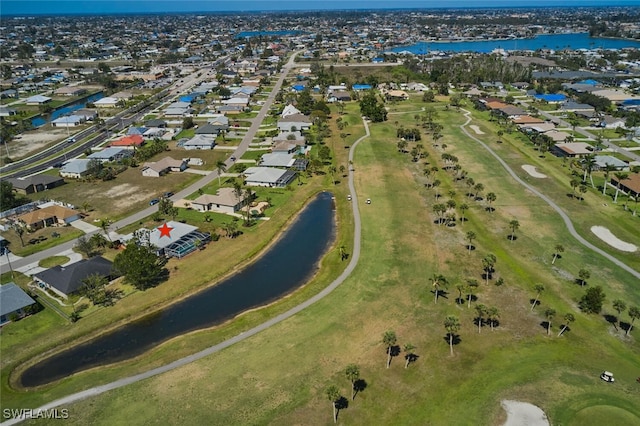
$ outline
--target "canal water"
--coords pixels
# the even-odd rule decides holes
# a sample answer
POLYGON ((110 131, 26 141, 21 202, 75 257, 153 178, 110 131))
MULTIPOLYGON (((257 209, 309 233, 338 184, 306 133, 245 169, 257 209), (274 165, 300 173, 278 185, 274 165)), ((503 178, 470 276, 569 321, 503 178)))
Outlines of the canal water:
POLYGON ((75 111, 86 107, 87 103, 92 103, 104 97, 103 92, 98 92, 86 98, 81 99, 75 102, 54 110, 48 115, 46 119, 41 115, 35 117, 31 119, 31 125, 35 128, 45 125, 49 122, 61 117, 69 114, 75 111))
MULTIPOLYGON (((262 257, 238 273, 216 285, 164 309, 125 326, 113 332, 48 358, 26 370, 20 378, 22 386, 31 387, 52 382, 89 368, 125 360, 141 354, 169 339, 196 330, 214 326, 250 309, 271 303, 298 288, 311 278, 319 266, 319 262, 334 240, 335 234, 334 204, 332 194, 325 192, 320 194, 307 205, 279 239, 262 257)), ((215 259, 215 242, 205 250, 215 259)), ((172 285, 168 282, 159 285, 172 285)))
POLYGON ((457 52, 470 52, 489 53, 496 49, 503 49, 507 51, 549 49, 559 50, 564 49, 607 49, 640 48, 640 41, 621 39, 616 39, 596 37, 590 37, 588 33, 573 33, 569 34, 548 34, 536 36, 535 38, 521 39, 497 40, 437 42, 421 42, 407 46, 402 46, 391 49, 392 52, 401 52, 406 51, 416 54, 426 54, 434 51, 457 52))

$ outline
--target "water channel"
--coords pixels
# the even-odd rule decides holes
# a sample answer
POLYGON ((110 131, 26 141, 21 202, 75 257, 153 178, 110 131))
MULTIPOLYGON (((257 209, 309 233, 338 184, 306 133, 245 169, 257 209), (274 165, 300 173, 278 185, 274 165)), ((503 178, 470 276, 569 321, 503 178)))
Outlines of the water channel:
POLYGON ((394 52, 401 52, 406 51, 416 54, 425 54, 436 51, 455 52, 469 52, 489 53, 496 49, 503 49, 508 51, 523 50, 553 49, 557 50, 564 49, 607 49, 640 48, 640 41, 634 40, 594 37, 590 37, 588 33, 572 33, 568 34, 550 34, 540 35, 533 38, 521 39, 485 40, 463 41, 421 42, 412 45, 396 47, 390 50, 394 52))
MULTIPOLYGON (((47 358, 26 370, 19 379, 24 387, 38 386, 58 380, 83 370, 132 358, 145 352, 167 340, 194 330, 207 328, 221 323, 249 309, 265 305, 278 299, 298 288, 308 281, 318 268, 319 262, 335 238, 335 221, 332 194, 325 192, 320 194, 307 205, 279 239, 262 257, 241 271, 216 285, 164 309, 125 326, 113 332, 47 358)), ((215 258, 215 243, 205 250, 215 258)))
POLYGON ((104 97, 104 92, 99 92, 84 98, 80 99, 74 102, 53 110, 46 118, 41 115, 32 118, 31 123, 34 128, 42 126, 49 122, 73 112, 86 107, 87 103, 92 103, 104 97))

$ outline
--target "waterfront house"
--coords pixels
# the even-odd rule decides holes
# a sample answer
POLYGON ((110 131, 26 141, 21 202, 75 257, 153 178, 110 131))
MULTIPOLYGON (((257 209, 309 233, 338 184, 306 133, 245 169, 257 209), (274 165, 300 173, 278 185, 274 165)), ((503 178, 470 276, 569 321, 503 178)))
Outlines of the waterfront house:
POLYGON ((104 97, 94 102, 95 107, 100 108, 114 108, 119 104, 120 100, 114 97, 104 97))
POLYGON ((245 177, 245 183, 249 186, 276 187, 285 187, 295 180, 297 173, 294 171, 268 167, 249 167, 242 173, 245 177))
POLYGON ((28 307, 36 303, 29 295, 13 282, 8 283, 0 286, 0 327, 10 322, 13 317, 20 318, 24 316, 28 307))
POLYGON ((87 89, 82 87, 76 86, 66 86, 58 89, 54 92, 56 95, 69 96, 69 97, 80 96, 86 93, 87 93, 87 89))
POLYGON ((67 116, 60 117, 50 122, 52 127, 74 127, 78 126, 82 124, 86 121, 84 117, 77 115, 71 115, 67 116))
MULTIPOLYGON (((149 237, 140 241, 141 244, 153 246, 157 256, 181 258, 190 253, 205 245, 210 241, 211 237, 209 233, 202 232, 195 226, 184 223, 173 221, 168 221, 162 225, 151 230, 143 230, 149 237)), ((123 241, 128 242, 133 239, 133 234, 124 236, 123 241)))
POLYGON ((49 289, 63 298, 66 299, 72 294, 78 291, 83 285, 83 280, 92 275, 97 274, 106 278, 111 282, 116 276, 112 269, 112 262, 99 256, 88 259, 84 259, 66 266, 56 266, 39 273, 32 276, 39 286, 44 289, 49 289))
POLYGON ((51 98, 46 96, 40 95, 36 95, 30 97, 25 100, 25 104, 28 105, 43 105, 48 103, 53 99, 51 98))

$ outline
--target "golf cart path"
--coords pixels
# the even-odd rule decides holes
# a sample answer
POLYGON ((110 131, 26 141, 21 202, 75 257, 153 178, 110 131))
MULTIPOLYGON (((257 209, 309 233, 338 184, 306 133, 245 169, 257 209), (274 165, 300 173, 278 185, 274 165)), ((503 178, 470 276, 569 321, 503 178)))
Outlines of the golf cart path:
MULTIPOLYGON (((350 262, 342 273, 329 285, 317 294, 289 310, 253 328, 222 342, 196 353, 177 360, 163 366, 135 375, 123 378, 104 385, 98 386, 57 399, 34 410, 34 412, 48 410, 65 405, 140 381, 178 368, 208 356, 250 337, 300 312, 328 295, 346 280, 356 267, 359 259, 361 247, 361 224, 354 182, 353 170, 350 166, 349 170, 348 181, 354 218, 354 244, 350 262)), ((349 153, 349 162, 353 161, 355 149, 359 143, 370 135, 367 122, 363 120, 366 134, 357 140, 351 147, 349 153)), ((16 424, 27 419, 19 417, 0 423, 0 426, 16 424)))
POLYGON ((470 111, 462 109, 468 120, 460 126, 461 130, 469 137, 485 148, 492 156, 496 158, 503 167, 511 176, 514 180, 542 199, 558 213, 564 222, 571 235, 580 243, 584 246, 601 255, 628 272, 634 276, 640 279, 640 273, 615 257, 595 246, 578 234, 572 222, 567 214, 552 200, 547 196, 521 179, 501 157, 486 144, 469 132, 466 127, 472 120, 470 111))

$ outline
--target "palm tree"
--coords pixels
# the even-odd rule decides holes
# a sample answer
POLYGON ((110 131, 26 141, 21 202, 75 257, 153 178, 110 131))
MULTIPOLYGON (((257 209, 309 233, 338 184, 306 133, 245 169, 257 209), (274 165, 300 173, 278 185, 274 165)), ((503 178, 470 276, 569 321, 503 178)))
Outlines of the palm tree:
POLYGON ((573 197, 576 198, 577 198, 576 193, 576 189, 580 184, 580 182, 576 179, 571 179, 570 184, 573 190, 573 197))
POLYGON ((468 247, 469 252, 470 254, 473 246, 472 244, 474 239, 476 239, 476 235, 475 232, 471 231, 468 231, 466 234, 466 239, 467 239, 469 243, 467 247, 468 247))
POLYGON ((359 378, 360 375, 360 371, 358 366, 354 364, 350 364, 346 367, 345 372, 345 374, 347 378, 351 383, 352 387, 352 400, 354 400, 356 395, 356 382, 359 378))
POLYGON ((408 367, 409 363, 414 361, 416 357, 414 351, 416 348, 413 344, 409 343, 406 343, 403 348, 405 355, 406 362, 405 365, 405 369, 408 367))
POLYGON ((568 313, 564 315, 564 319, 565 323, 560 331, 558 335, 559 338, 568 327, 570 323, 571 323, 576 320, 575 319, 574 315, 570 313, 568 313))
POLYGON ((581 285, 582 286, 586 285, 587 281, 590 277, 590 271, 586 269, 582 268, 584 269, 580 269, 578 273, 578 279, 581 285))
POLYGON ((616 190, 613 203, 617 203, 617 199, 620 189, 620 182, 623 180, 627 179, 629 175, 627 173, 617 172, 613 174, 615 176, 617 181, 616 190))
POLYGON ((547 320, 547 335, 549 335, 550 334, 551 322, 554 317, 556 313, 555 309, 550 308, 546 308, 548 309, 545 309, 544 314, 547 320))
POLYGON ((388 356, 387 359, 386 367, 389 368, 391 360, 392 349, 396 344, 397 340, 396 333, 393 331, 386 331, 383 336, 383 342, 387 349, 386 351, 388 356))
POLYGON ((515 219, 514 219, 509 222, 509 226, 510 226, 512 232, 510 236, 509 236, 511 241, 515 240, 516 239, 515 232, 520 226, 519 221, 515 219))
POLYGON ((485 276, 486 284, 488 285, 489 278, 494 268, 497 259, 496 259, 495 255, 491 254, 489 254, 482 259, 483 269, 485 272, 485 276))
POLYGON ((333 411, 333 415, 334 423, 337 423, 337 403, 338 401, 341 397, 339 390, 335 385, 331 385, 326 389, 325 393, 329 401, 331 402, 333 411))
POLYGON ((556 244, 554 248, 554 255, 552 261, 552 265, 553 265, 560 254, 564 252, 564 248, 562 244, 556 244))
POLYGON ((494 210, 491 206, 491 203, 496 201, 497 197, 495 193, 493 192, 489 192, 486 196, 487 201, 489 204, 488 210, 491 212, 494 210))
POLYGON ((533 310, 537 304, 539 299, 539 297, 541 294, 545 289, 543 285, 538 283, 534 287, 535 292, 536 290, 536 298, 535 296, 533 303, 532 301, 531 311, 533 311, 533 310))
POLYGON ((432 183, 432 187, 435 188, 435 197, 437 200, 440 196, 438 189, 441 183, 441 181, 437 179, 435 179, 432 183))
POLYGON ((640 308, 635 306, 629 308, 628 313, 629 317, 631 318, 631 322, 628 329, 627 328, 626 335, 628 336, 630 331, 633 327, 634 321, 639 318, 640 318, 640 308))
POLYGON ((461 222, 464 223, 466 219, 465 218, 465 211, 469 209, 469 207, 466 203, 462 203, 464 204, 459 205, 458 209, 459 208, 461 212, 461 222))
POLYGON ((21 242, 21 246, 24 247, 24 241, 23 236, 25 232, 25 230, 23 226, 22 227, 22 222, 15 222, 11 227, 19 238, 21 242))
POLYGON ((476 318, 478 323, 478 331, 480 334, 481 330, 481 327, 484 321, 484 317, 487 313, 488 309, 487 308, 484 304, 479 304, 475 306, 476 314, 477 314, 476 318))
POLYGON ((618 313, 618 315, 621 315, 622 312, 626 310, 626 304, 623 300, 619 299, 617 299, 612 302, 613 307, 618 313))
POLYGON ((500 316, 500 315, 499 311, 497 307, 492 307, 488 309, 487 314, 487 318, 490 324, 491 329, 493 332, 495 323, 499 320, 500 316))
POLYGON ((221 174, 227 171, 227 167, 225 163, 225 162, 220 160, 216 162, 216 170, 218 174, 218 178, 219 186, 221 185, 221 174))
POLYGON ((615 170, 614 166, 610 164, 606 164, 604 170, 604 178, 603 191, 603 195, 606 195, 606 191, 609 177, 610 173, 611 172, 615 170))
POLYGON ((107 217, 106 219, 102 219, 100 223, 100 226, 105 235, 110 242, 112 242, 112 241, 109 235, 109 227, 111 223, 111 222, 107 217))
POLYGON ((587 176, 589 176, 592 186, 595 190, 595 187, 591 173, 596 163, 594 154, 589 154, 584 156, 581 162, 582 167, 584 171, 583 182, 587 182, 586 181, 587 176))
POLYGON ((474 195, 474 199, 478 199, 478 194, 480 194, 484 189, 484 185, 481 183, 477 183, 474 187, 475 192, 474 195))
POLYGON ((470 305, 471 301, 474 291, 479 285, 478 281, 474 279, 468 279, 467 282, 468 295, 467 300, 468 308, 470 308, 470 305))
POLYGON ((460 323, 457 317, 453 315, 450 315, 445 318, 444 325, 445 328, 448 333, 449 337, 450 355, 453 356, 453 342, 454 334, 458 332, 460 328, 460 323))
POLYGON ((474 178, 468 177, 465 180, 465 182, 469 189, 467 195, 469 197, 473 196, 474 195, 471 191, 475 184, 474 178))
POLYGON ((437 303, 439 292, 439 288, 447 285, 447 281, 445 277, 443 275, 437 274, 434 273, 431 279, 432 281, 432 285, 434 288, 435 298, 434 303, 437 303))

